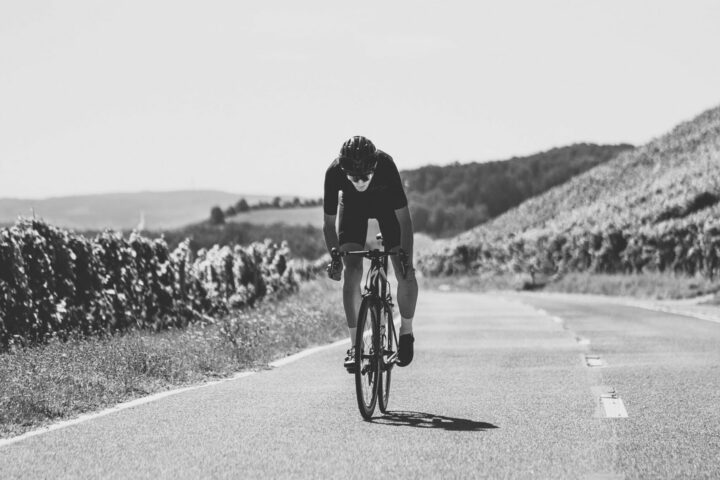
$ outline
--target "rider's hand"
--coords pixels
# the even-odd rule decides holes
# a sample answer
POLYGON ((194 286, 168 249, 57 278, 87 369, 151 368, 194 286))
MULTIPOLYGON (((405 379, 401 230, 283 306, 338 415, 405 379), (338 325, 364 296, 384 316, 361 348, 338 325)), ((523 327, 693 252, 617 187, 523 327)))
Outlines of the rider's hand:
POLYGON ((326 268, 327 273, 329 277, 333 280, 337 281, 341 280, 343 265, 340 257, 340 253, 337 248, 333 248, 330 253, 332 260, 330 264, 326 268))

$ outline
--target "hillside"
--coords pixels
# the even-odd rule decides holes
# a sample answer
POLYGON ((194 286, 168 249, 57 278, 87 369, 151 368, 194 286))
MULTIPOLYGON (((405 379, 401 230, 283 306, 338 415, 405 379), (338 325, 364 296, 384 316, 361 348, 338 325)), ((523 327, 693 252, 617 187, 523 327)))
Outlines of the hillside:
POLYGON ((575 144, 523 157, 514 157, 508 160, 481 163, 455 164, 444 166, 428 166, 400 172, 407 190, 416 231, 426 232, 438 237, 449 237, 492 219, 529 198, 540 194, 555 186, 563 183, 575 176, 616 157, 619 153, 632 149, 631 145, 624 144, 618 145, 575 144))
POLYGON ((62 197, 42 199, 0 199, 0 224, 13 224, 18 216, 31 216, 34 209, 35 216, 55 225, 77 229, 131 229, 137 227, 143 214, 146 229, 174 228, 206 219, 213 205, 224 205, 234 203, 242 196, 253 202, 270 199, 270 196, 246 195, 217 191, 191 191, 120 193, 62 197))
POLYGON ((556 272, 568 269, 607 271, 673 270, 679 273, 715 275, 720 247, 720 107, 706 111, 691 121, 682 123, 667 134, 641 147, 621 153, 616 158, 596 167, 545 193, 529 200, 488 223, 441 244, 437 251, 423 260, 426 271, 433 273, 450 273, 469 270, 526 268, 530 265, 537 269, 556 272))

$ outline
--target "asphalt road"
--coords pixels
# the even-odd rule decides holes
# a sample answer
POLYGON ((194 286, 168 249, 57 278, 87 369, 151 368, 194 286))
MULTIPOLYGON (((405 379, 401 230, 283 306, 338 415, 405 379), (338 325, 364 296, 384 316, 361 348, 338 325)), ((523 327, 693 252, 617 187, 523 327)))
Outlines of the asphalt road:
POLYGON ((395 370, 389 415, 363 422, 357 409, 353 379, 341 367, 345 346, 334 347, 273 370, 187 392, 0 447, 0 478, 367 478, 372 475, 432 478, 720 478, 720 323, 614 304, 605 300, 562 296, 422 292, 416 320, 416 359, 410 367, 395 370))

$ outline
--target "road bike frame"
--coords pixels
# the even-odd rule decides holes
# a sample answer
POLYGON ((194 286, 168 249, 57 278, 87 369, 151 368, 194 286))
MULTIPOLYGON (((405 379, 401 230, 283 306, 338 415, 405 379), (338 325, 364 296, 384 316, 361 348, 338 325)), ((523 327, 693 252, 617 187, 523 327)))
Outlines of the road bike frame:
POLYGON ((352 255, 361 256, 370 260, 371 264, 365 279, 365 287, 358 316, 355 350, 355 370, 356 390, 359 409, 365 419, 371 419, 378 399, 382 413, 387 411, 390 389, 390 382, 392 369, 397 360, 397 335, 392 316, 393 304, 390 286, 387 277, 388 257, 398 253, 381 250, 369 250, 342 252, 341 256, 352 255))

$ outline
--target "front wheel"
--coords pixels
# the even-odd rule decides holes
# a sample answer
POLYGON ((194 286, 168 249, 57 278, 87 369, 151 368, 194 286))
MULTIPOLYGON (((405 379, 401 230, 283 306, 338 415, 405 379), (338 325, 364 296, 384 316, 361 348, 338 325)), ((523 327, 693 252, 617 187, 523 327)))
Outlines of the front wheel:
POLYGON ((397 354, 397 338, 392 316, 392 310, 386 305, 380 309, 381 321, 380 349, 381 353, 380 358, 380 376, 378 390, 379 408, 382 413, 387 413, 390 394, 391 376, 394 360, 397 354))
POLYGON ((371 419, 377 401, 380 361, 379 306, 369 297, 364 297, 361 304, 358 317, 355 350, 355 360, 356 366, 355 373, 357 400, 361 415, 366 419, 371 419))

